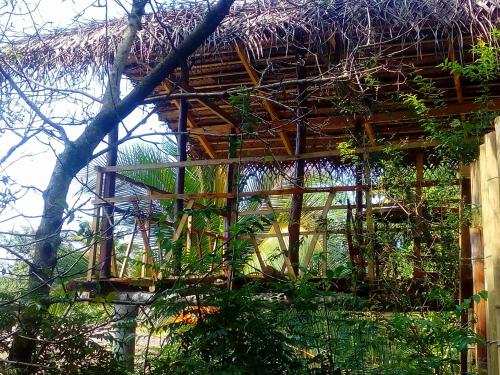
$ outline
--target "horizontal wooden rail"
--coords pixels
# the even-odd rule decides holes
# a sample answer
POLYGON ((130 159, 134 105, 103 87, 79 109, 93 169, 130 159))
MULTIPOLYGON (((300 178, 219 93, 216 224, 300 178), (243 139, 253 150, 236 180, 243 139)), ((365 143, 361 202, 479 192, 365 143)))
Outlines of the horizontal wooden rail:
MULTIPOLYGON (((268 209, 241 211, 238 212, 238 216, 242 216, 263 215, 268 215, 274 213, 290 212, 290 208, 274 208, 274 210, 268 209)), ((302 209, 303 212, 320 211, 324 209, 324 206, 304 206, 302 209)), ((339 210, 346 209, 349 207, 346 205, 332 205, 329 210, 339 210)))
MULTIPOLYGON (((127 176, 121 175, 123 174, 116 173, 116 178, 120 180, 131 184, 132 185, 146 189, 150 190, 153 193, 167 194, 171 194, 170 192, 163 190, 153 186, 133 179, 127 176)), ((193 205, 193 208, 203 209, 207 208, 206 206, 200 203, 195 202, 193 205)), ((226 213, 221 210, 222 211, 217 213, 221 216, 226 216, 226 213)))
MULTIPOLYGON (((185 200, 200 199, 219 199, 246 198, 258 196, 277 196, 295 194, 325 193, 336 192, 344 192, 370 189, 373 191, 384 188, 381 186, 353 185, 351 186, 321 187, 315 188, 287 188, 283 189, 267 190, 248 192, 240 192, 200 193, 185 194, 165 193, 154 193, 147 195, 124 196, 93 200, 92 203, 97 205, 109 203, 118 203, 156 200, 181 199, 185 200)), ((426 181, 420 186, 429 187, 440 185, 440 181, 426 181)), ((453 180, 452 185, 458 185, 458 180, 453 180)), ((409 187, 414 187, 414 184, 409 187)))
MULTIPOLYGON (((159 169, 185 167, 200 166, 223 165, 253 163, 268 163, 315 159, 327 157, 339 156, 342 152, 338 149, 333 150, 307 153, 296 156, 281 155, 275 156, 244 157, 217 159, 199 160, 192 160, 181 162, 175 162, 148 164, 141 164, 101 167, 97 167, 99 171, 104 173, 109 172, 116 172, 159 169)), ((352 151, 358 154, 380 152, 388 147, 392 147, 396 149, 414 149, 434 147, 438 145, 438 142, 420 141, 414 141, 416 142, 384 144, 384 145, 356 148, 352 151)))
POLYGON ((338 191, 353 191, 360 188, 355 186, 341 186, 337 187, 305 188, 293 188, 270 190, 266 190, 250 192, 241 192, 201 193, 185 194, 155 193, 147 195, 141 195, 120 197, 116 197, 94 200, 92 204, 120 203, 121 202, 134 202, 143 200, 147 201, 154 200, 181 199, 187 200, 196 199, 218 199, 245 198, 259 196, 275 196, 295 194, 322 193, 326 193, 338 191))

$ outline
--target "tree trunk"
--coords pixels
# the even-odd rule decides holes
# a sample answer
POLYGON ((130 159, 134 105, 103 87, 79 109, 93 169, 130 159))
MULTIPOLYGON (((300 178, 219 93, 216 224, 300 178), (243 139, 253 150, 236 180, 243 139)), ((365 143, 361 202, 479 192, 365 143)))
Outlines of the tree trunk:
MULTIPOLYGON (((29 285, 35 298, 46 302, 52 280, 52 272, 57 262, 57 249, 61 242, 60 232, 65 218, 66 198, 71 181, 80 170, 92 160, 94 150, 107 134, 144 101, 147 96, 203 43, 208 36, 212 34, 227 14, 234 0, 220 0, 208 10, 203 21, 146 76, 123 100, 119 100, 119 85, 125 65, 139 29, 146 1, 135 0, 129 18, 129 25, 123 41, 117 50, 103 102, 103 106, 99 112, 76 140, 66 144, 63 152, 59 155, 48 186, 43 195, 44 205, 42 217, 35 236, 36 242, 33 265, 30 270, 30 280, 29 285)), ((22 362, 31 362, 34 349, 34 341, 24 338, 25 334, 32 336, 37 327, 37 322, 33 320, 33 314, 27 313, 19 317, 22 329, 14 336, 9 358, 13 361, 22 362)))

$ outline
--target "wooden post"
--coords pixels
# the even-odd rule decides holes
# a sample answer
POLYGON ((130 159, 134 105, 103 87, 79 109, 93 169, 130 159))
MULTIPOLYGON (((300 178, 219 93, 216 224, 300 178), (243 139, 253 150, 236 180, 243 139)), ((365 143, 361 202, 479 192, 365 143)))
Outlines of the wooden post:
MULTIPOLYGON (((460 280, 459 297, 460 304, 461 303, 472 296, 472 276, 471 253, 470 230, 469 232, 470 223, 467 219, 465 221, 464 210, 471 205, 471 193, 470 180, 469 176, 462 176, 461 185, 460 220, 461 221, 460 232, 460 261, 459 276, 460 280)), ((468 373, 468 348, 465 348, 461 353, 461 373, 468 373)), ((464 310, 461 315, 461 323, 462 327, 467 327, 469 324, 469 318, 468 311, 464 310)))
POLYGON ((130 240, 127 247, 125 256, 118 276, 119 278, 123 278, 125 274, 127 266, 128 261, 131 253, 136 233, 138 229, 138 222, 136 218, 134 225, 133 232, 132 232, 130 240))
MULTIPOLYGON (((281 272, 284 272, 285 268, 287 270, 290 278, 295 279, 296 275, 295 270, 289 256, 289 252, 287 250, 283 235, 279 224, 276 220, 276 216, 272 205, 269 198, 267 200, 267 204, 272 211, 275 218, 272 222, 272 225, 278 240, 279 246, 284 259, 284 263, 281 272)), ((299 234, 300 236, 300 231, 299 234)))
POLYGON ((322 236, 323 254, 323 258, 321 266, 321 275, 326 278, 326 274, 328 269, 328 237, 327 228, 325 228, 325 230, 322 236))
MULTIPOLYGON (((87 274, 87 281, 91 281, 94 272, 95 262, 97 254, 97 248, 99 243, 97 239, 100 234, 99 228, 100 222, 100 218, 101 206, 96 204, 94 206, 92 224, 92 234, 94 237, 92 240, 92 244, 89 255, 87 274)), ((95 193, 97 197, 101 198, 102 191, 103 175, 99 168, 96 172, 96 184, 95 193)))
POLYGON ((189 215, 187 222, 186 239, 186 252, 189 253, 190 253, 192 246, 192 215, 189 215))
MULTIPOLYGON (((179 112, 177 144, 178 152, 178 161, 182 162, 187 160, 187 142, 188 138, 187 131, 187 124, 189 104, 187 98, 181 98, 179 106, 179 112)), ((175 190, 176 194, 183 194, 185 190, 185 167, 178 167, 176 170, 176 186, 175 190)), ((179 274, 182 267, 182 246, 175 246, 173 273, 175 274, 179 274)), ((175 220, 179 219, 183 212, 184 206, 184 201, 181 199, 177 199, 175 203, 175 220)), ((181 83, 189 83, 189 71, 186 61, 181 66, 181 83)))
MULTIPOLYGON (((233 253, 232 255, 231 236, 230 229, 233 223, 237 222, 237 212, 236 214, 237 204, 236 199, 232 197, 228 197, 226 200, 226 210, 224 218, 224 228, 223 265, 224 273, 227 278, 229 287, 232 288, 232 281, 233 271, 227 261, 232 259, 233 253)), ((236 164, 231 164, 227 166, 226 185, 226 193, 234 193, 236 190, 236 174, 235 172, 236 164)), ((237 135, 236 136, 232 130, 229 139, 229 152, 228 157, 231 158, 236 156, 236 147, 234 147, 237 135)))
POLYGON ((265 263, 260 252, 259 246, 255 238, 252 238, 252 244, 254 248, 255 253, 260 267, 261 267, 261 272, 263 272, 265 268, 265 263))
POLYGON ((148 230, 144 221, 141 216, 140 208, 137 202, 134 202, 134 207, 137 217, 136 215, 137 224, 143 240, 144 252, 142 258, 141 278, 147 278, 147 269, 146 265, 149 265, 151 268, 151 274, 154 280, 157 278, 156 271, 154 268, 154 259, 150 243, 149 237, 148 230))
POLYGON ((372 205, 371 182, 371 172, 369 162, 368 154, 364 153, 364 160, 365 184, 367 187, 365 192, 366 210, 366 229, 367 237, 365 241, 367 256, 367 267, 367 274, 369 282, 372 283, 375 281, 375 265, 374 242, 374 223, 372 205))
MULTIPOLYGON (((102 280, 111 277, 111 265, 114 243, 113 235, 114 231, 114 204, 109 203, 105 205, 104 210, 103 221, 101 231, 103 239, 100 246, 99 263, 99 275, 102 280)), ((115 126, 108 135, 108 144, 111 148, 106 155, 107 160, 106 162, 107 166, 116 166, 118 151, 117 147, 119 126, 115 126)), ((103 198, 111 198, 115 196, 116 180, 116 172, 107 172, 104 177, 103 198)))
POLYGON ((497 220, 496 216, 498 209, 495 205, 498 198, 494 195, 498 194, 498 181, 495 133, 490 133, 485 136, 485 144, 480 146, 480 159, 482 211, 482 220, 484 235, 485 277, 485 282, 488 293, 487 310, 488 367, 488 374, 499 374, 499 365, 497 343, 498 336, 497 335, 498 322, 497 315, 497 299, 499 284, 497 279, 498 269, 496 262, 497 255, 495 253, 498 241, 497 236, 497 229, 500 224, 497 220))
MULTIPOLYGON (((289 258, 294 269, 294 274, 297 275, 299 270, 300 227, 302 210, 303 194, 292 194, 290 213, 290 220, 288 228, 289 238, 289 247, 288 245, 289 258)), ((306 131, 307 125, 304 118, 305 114, 304 107, 306 104, 307 95, 305 83, 300 83, 297 85, 296 106, 296 128, 295 155, 299 155, 305 151, 306 141, 306 131)), ((294 162, 294 174, 292 180, 294 187, 303 187, 304 181, 305 160, 299 159, 294 162)), ((305 58, 304 51, 301 49, 297 55, 296 68, 297 79, 302 79, 306 78, 305 58)))
POLYGON ((423 199, 423 178, 424 160, 424 156, 422 152, 418 152, 416 155, 416 161, 415 165, 416 169, 416 178, 415 201, 416 206, 414 236, 414 257, 413 278, 420 278, 424 276, 422 265, 422 217, 423 209, 422 211, 423 199))
MULTIPOLYGON (((304 258, 303 266, 306 270, 309 265, 312 256, 318 240, 320 235, 319 228, 316 228, 312 238, 306 254, 304 258)), ((334 192, 330 192, 328 196, 326 201, 322 212, 320 218, 321 220, 326 222, 329 210, 333 202, 335 194, 334 192)), ((302 271, 300 271, 300 275, 304 275, 302 271)))
MULTIPOLYGON (((363 160, 357 160, 354 167, 355 181, 356 190, 355 191, 355 204, 354 227, 354 240, 353 245, 357 255, 355 259, 356 261, 357 274, 360 279, 364 279, 366 275, 366 264, 363 252, 364 243, 363 232, 363 160)), ((358 119, 355 123, 355 129, 354 131, 357 138, 356 142, 358 146, 362 146, 362 139, 363 135, 362 126, 362 121, 358 119)))
MULTIPOLYGON (((474 214, 470 229, 471 256, 472 260, 473 286, 473 293, 477 294, 485 290, 484 267, 484 256, 480 215, 474 214)), ((471 166, 471 199, 472 209, 474 213, 481 208, 481 189, 480 166, 479 161, 474 161, 471 166)), ((475 324, 475 333, 486 342, 487 337, 486 324, 486 303, 483 299, 474 306, 475 324)), ((477 368, 485 374, 487 367, 487 345, 476 344, 475 359, 477 368)))

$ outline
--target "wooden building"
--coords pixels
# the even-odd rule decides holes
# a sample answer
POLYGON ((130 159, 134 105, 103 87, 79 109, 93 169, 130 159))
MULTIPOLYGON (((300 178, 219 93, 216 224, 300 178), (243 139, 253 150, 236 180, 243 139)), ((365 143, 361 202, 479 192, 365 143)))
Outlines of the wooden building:
MULTIPOLYGON (((387 230, 376 226, 377 216, 392 224, 410 220, 417 228, 431 224, 439 215, 425 208, 426 191, 440 185, 426 171, 436 143, 425 127, 425 117, 449 127, 453 119, 465 120, 477 110, 496 111, 500 108, 500 83, 498 78, 488 83, 479 83, 439 66, 446 61, 467 64, 478 58, 470 50, 477 41, 494 42, 490 33, 498 21, 498 4, 494 1, 310 1, 300 4, 285 0, 238 2, 215 34, 145 101, 168 126, 167 134, 177 136, 177 160, 151 164, 116 165, 118 149, 110 152, 107 166, 97 168, 93 232, 103 236, 91 246, 87 279, 118 289, 170 286, 184 271, 183 255, 203 258, 210 254, 219 254, 221 263, 190 275, 193 282, 222 280, 233 288, 232 263, 235 249, 230 246, 235 237, 248 242, 252 249, 253 269, 239 270, 248 279, 265 280, 271 263, 278 275, 292 279, 307 274, 312 280, 326 277, 332 261, 329 245, 333 238, 342 238, 345 256, 356 271, 357 287, 341 280, 336 284, 343 292, 364 285, 368 296, 395 285, 382 282, 386 254, 374 242, 377 231, 387 230), (386 149, 397 150, 414 171, 408 188, 414 201, 412 212, 405 211, 404 202, 389 199, 371 165, 386 149), (113 248, 113 226, 125 222, 132 231, 120 237, 129 243, 117 261, 113 248), (140 277, 130 275, 134 243, 140 245, 143 263, 140 277), (235 232, 233 224, 256 217, 266 217, 266 221, 246 232, 235 232), (261 255, 260 242, 274 238, 279 255, 273 258, 261 255), (418 97, 429 109, 423 118, 409 104, 418 97), (345 226, 338 230, 319 223, 341 217, 345 226), (187 179, 201 180, 199 191, 185 187, 187 179), (489 103, 477 103, 486 86, 489 90, 489 103), (163 170, 168 184, 153 176, 163 170)), ((496 321, 495 286, 500 273, 495 272, 494 224, 499 212, 487 213, 483 204, 483 232, 475 222, 469 239, 467 225, 462 225, 460 287, 462 300, 484 289, 490 290, 487 312, 490 374, 498 373, 496 321), (492 254, 492 268, 486 268, 486 284, 481 284, 483 254, 492 254)), ((204 14, 204 5, 195 3, 147 16, 125 72, 132 82, 140 81, 156 61, 192 30, 204 14)), ((92 69, 110 58, 107 46, 116 44, 127 22, 121 20, 55 35, 50 47, 34 41, 32 59, 48 56, 54 65, 64 61, 62 70, 92 69)), ((492 199, 491 207, 498 207, 498 170, 488 177, 491 156, 496 160, 494 135, 487 135, 485 150, 472 168, 472 202, 479 206, 486 199, 492 199), (484 182, 490 190, 486 198, 484 182)), ((412 236, 411 275, 395 277, 410 293, 428 285, 437 275, 423 264, 432 254, 421 233, 412 236)), ((483 302, 474 306, 479 335, 486 334, 483 302)), ((467 176, 455 182, 456 194, 460 185, 465 206, 471 202, 467 176)), ((474 361, 484 368, 485 354, 480 347, 474 361)), ((460 204, 451 198, 442 210, 458 210, 460 204)))

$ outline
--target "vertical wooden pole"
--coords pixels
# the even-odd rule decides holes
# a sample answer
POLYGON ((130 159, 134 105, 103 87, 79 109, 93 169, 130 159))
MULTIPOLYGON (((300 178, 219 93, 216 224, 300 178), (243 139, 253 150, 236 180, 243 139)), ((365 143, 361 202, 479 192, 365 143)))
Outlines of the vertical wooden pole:
POLYGON ((422 211, 423 199, 423 178, 424 160, 424 156, 422 152, 418 152, 416 155, 416 190, 415 194, 416 212, 414 234, 414 259, 413 278, 420 278, 424 276, 422 265, 422 226, 422 217, 423 209, 422 211))
POLYGON ((375 280, 375 265, 374 242, 374 225, 372 205, 371 182, 371 174, 369 162, 368 154, 364 154, 365 185, 367 186, 365 191, 366 209, 366 227, 367 237, 365 241, 366 248, 367 252, 368 262, 368 272, 367 274, 369 282, 373 283, 375 280))
MULTIPOLYGON (((233 223, 235 223, 237 219, 236 210, 236 199, 232 198, 226 198, 226 212, 224 218, 224 235, 223 258, 224 266, 223 264, 224 273, 228 280, 228 286, 231 287, 232 283, 233 270, 231 268, 228 262, 233 256, 232 251, 231 236, 230 229, 233 223)), ((226 185, 226 192, 231 193, 235 191, 236 179, 235 164, 230 164, 227 166, 226 185)), ((234 147, 237 135, 232 131, 229 137, 229 150, 228 157, 231 158, 235 157, 236 153, 236 147, 234 147)))
MULTIPOLYGON (((471 254, 470 231, 469 232, 470 222, 465 219, 464 210, 470 207, 471 201, 470 179, 469 176, 464 176, 461 180, 461 186, 460 219, 461 223, 460 230, 460 261, 459 276, 460 280, 459 297, 460 304, 461 303, 472 296, 472 277, 471 254)), ((468 348, 465 348, 461 353, 461 373, 468 373, 468 348)), ((462 327, 467 327, 469 324, 469 318, 468 311, 463 311, 461 315, 461 323, 462 327)))
POLYGON ((494 195, 494 184, 499 182, 496 179, 490 180, 494 175, 496 167, 496 144, 494 134, 490 133, 485 136, 485 144, 480 146, 481 197, 482 203, 482 222, 484 234, 485 277, 485 282, 488 293, 487 310, 487 328, 488 350, 488 374, 499 375, 498 365, 499 365, 497 350, 497 330, 498 322, 496 316, 497 291, 499 286, 495 279, 495 242, 497 242, 496 233, 498 225, 495 225, 495 209, 492 205, 495 199, 494 195))
MULTIPOLYGON (((179 106, 179 112, 177 144, 178 152, 178 161, 187 161, 187 143, 188 139, 187 130, 188 112, 189 106, 187 98, 181 98, 179 106)), ((178 167, 176 170, 176 185, 175 192, 178 194, 183 194, 185 190, 185 167, 178 167)), ((182 267, 182 247, 179 243, 174 246, 174 259, 173 274, 179 274, 182 267)), ((181 66, 181 82, 185 84, 189 84, 189 71, 186 61, 181 66)), ((175 220, 179 219, 183 213, 184 203, 182 199, 177 199, 175 203, 175 220)))
MULTIPOLYGON (((294 269, 294 272, 297 276, 299 271, 300 233, 300 227, 302 210, 303 194, 292 194, 290 213, 290 220, 288 228, 289 238, 289 247, 288 245, 289 258, 294 269)), ((295 151, 295 156, 304 153, 306 144, 306 131, 307 125, 304 117, 305 115, 304 107, 306 104, 307 95, 305 83, 300 83, 297 85, 296 106, 296 128, 295 151)), ((304 181, 305 160, 301 159, 294 162, 294 175, 292 179, 294 187, 303 187, 304 181)), ((306 78, 305 58, 304 51, 300 50, 297 55, 296 63, 297 65, 296 71, 297 79, 302 79, 306 78)))
POLYGON ((356 267, 358 263, 358 255, 353 243, 352 226, 353 217, 352 212, 352 207, 349 200, 347 201, 346 220, 346 238, 350 260, 353 267, 356 267))
POLYGON ((138 222, 136 218, 135 220, 134 227, 131 236, 130 240, 128 244, 123 262, 118 276, 119 278, 123 278, 125 274, 127 268, 127 264, 131 253, 132 251, 134 241, 136 233, 138 229, 138 222))
MULTIPOLYGON (((99 275, 102 280, 111 277, 111 265, 114 243, 113 237, 114 221, 114 204, 110 203, 105 205, 103 211, 104 211, 102 227, 102 233, 103 241, 101 242, 99 258, 99 275)), ((116 166, 118 151, 117 147, 119 126, 115 126, 108 135, 108 144, 111 148, 106 155, 106 162, 107 166, 116 166)), ((105 174, 103 192, 103 198, 111 198, 115 196, 116 180, 116 172, 109 172, 105 174)))
POLYGON ((497 370, 500 374, 500 305, 499 293, 500 283, 500 242, 498 236, 498 229, 500 225, 500 146, 500 117, 495 118, 495 132, 487 134, 485 138, 487 163, 493 164, 488 167, 487 175, 488 177, 488 187, 489 195, 488 199, 493 218, 492 222, 495 229, 494 236, 490 237, 491 241, 491 252, 487 255, 491 254, 491 262, 493 274, 494 288, 495 292, 490 302, 495 308, 496 331, 495 346, 496 348, 497 370))
MULTIPOLYGON (((318 240, 320 235, 319 228, 316 228, 304 258, 303 265, 302 265, 304 269, 308 269, 310 261, 312 257, 318 240)), ((335 196, 335 192, 330 192, 323 207, 323 209, 320 217, 322 221, 326 224, 327 219, 328 217, 328 213, 333 202, 335 196)), ((302 271, 300 271, 300 275, 304 275, 302 271)), ((328 228, 325 228, 325 232, 326 230, 328 228)))
POLYGON ((325 228, 325 231, 322 236, 323 253, 323 257, 321 267, 321 274, 324 278, 325 277, 328 269, 328 237, 327 228, 325 228))
MULTIPOLYGON (((356 185, 355 198, 354 233, 353 244, 356 255, 355 259, 356 263, 355 263, 357 270, 357 276, 360 280, 366 278, 366 266, 364 250, 363 225, 363 160, 357 160, 354 167, 355 187, 356 185)), ((362 139, 363 135, 362 122, 359 118, 355 123, 355 127, 354 131, 356 138, 356 144, 361 147, 363 144, 362 139)))
POLYGON ((189 215, 188 218, 187 222, 186 239, 186 250, 188 254, 191 250, 192 244, 192 215, 189 215))
MULTIPOLYGON (((480 166, 479 161, 474 161, 471 166, 471 199, 472 209, 475 214, 472 221, 470 229, 471 256, 472 260, 473 286, 473 293, 477 294, 485 290, 484 265, 484 257, 480 214, 479 216, 475 212, 481 208, 481 189, 480 166)), ((474 306, 475 320, 475 333, 486 342, 487 337, 486 324, 486 303, 483 299, 474 306)), ((487 345, 476 344, 476 367, 485 374, 487 367, 487 345)))
MULTIPOLYGON (((96 260, 98 244, 97 238, 100 234, 99 228, 100 224, 100 219, 101 207, 98 203, 94 207, 92 223, 92 234, 94 237, 92 240, 92 245, 90 250, 88 263, 87 274, 87 281, 91 281, 94 273, 95 261, 96 260)), ((96 184, 95 193, 97 198, 101 198, 102 192, 103 174, 99 168, 96 172, 96 184)))

